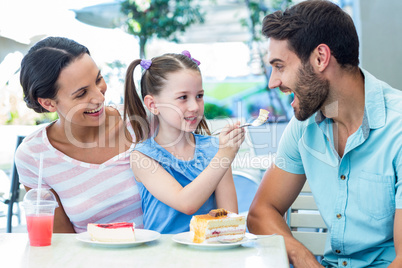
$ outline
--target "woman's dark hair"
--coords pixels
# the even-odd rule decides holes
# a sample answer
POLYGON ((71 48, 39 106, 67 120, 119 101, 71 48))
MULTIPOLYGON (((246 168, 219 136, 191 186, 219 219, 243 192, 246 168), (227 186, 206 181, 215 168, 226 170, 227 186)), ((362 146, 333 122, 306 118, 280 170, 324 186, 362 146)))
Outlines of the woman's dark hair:
POLYGON ((90 55, 89 50, 84 46, 72 40, 61 37, 49 37, 40 41, 33 46, 24 57, 21 63, 20 81, 24 94, 24 100, 28 107, 39 113, 49 112, 41 106, 38 101, 38 98, 44 98, 55 99, 59 88, 57 81, 61 71, 72 62, 86 53, 86 54, 90 55))
MULTIPOLYGON (((201 74, 200 70, 197 63, 186 55, 169 53, 151 59, 152 65, 142 73, 141 82, 140 81, 142 100, 139 96, 135 86, 133 74, 136 67, 141 63, 141 59, 134 60, 129 66, 127 70, 125 84, 124 107, 124 111, 125 121, 128 115, 128 117, 136 135, 136 142, 140 142, 148 138, 150 131, 149 121, 144 107, 142 101, 146 95, 152 95, 157 96, 163 88, 167 80, 167 75, 182 70, 193 70, 201 74)), ((208 126, 204 117, 196 128, 195 133, 204 134, 210 134, 208 126)))
POLYGON ((306 63, 314 49, 320 44, 326 44, 330 49, 332 54, 340 65, 344 68, 352 66, 355 67, 359 65, 359 42, 357 33, 352 18, 337 5, 327 0, 312 0, 310 1, 304 1, 287 9, 283 12, 277 11, 266 16, 263 21, 263 27, 262 32, 267 37, 279 40, 288 40, 289 49, 296 53, 303 63, 306 63))

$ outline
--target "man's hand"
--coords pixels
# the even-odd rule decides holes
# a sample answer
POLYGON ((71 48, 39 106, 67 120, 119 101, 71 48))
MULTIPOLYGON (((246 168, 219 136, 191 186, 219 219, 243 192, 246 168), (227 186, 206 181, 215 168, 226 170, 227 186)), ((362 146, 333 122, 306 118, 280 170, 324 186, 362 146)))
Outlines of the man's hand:
POLYGON ((322 268, 323 266, 319 264, 314 255, 303 245, 298 241, 292 237, 287 237, 289 238, 285 238, 285 243, 287 250, 289 261, 295 268, 322 268))

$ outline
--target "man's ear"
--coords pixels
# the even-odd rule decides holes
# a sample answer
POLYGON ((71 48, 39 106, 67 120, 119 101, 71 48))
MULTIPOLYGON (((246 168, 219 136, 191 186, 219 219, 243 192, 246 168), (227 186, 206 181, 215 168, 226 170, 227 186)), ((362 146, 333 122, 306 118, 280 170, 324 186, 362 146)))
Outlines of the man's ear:
POLYGON ((147 108, 152 114, 157 115, 159 114, 159 112, 156 106, 155 100, 153 96, 149 95, 146 95, 144 98, 144 103, 147 108))
POLYGON ((56 101, 48 98, 38 98, 38 101, 41 106, 50 112, 54 112, 57 111, 56 105, 56 101))
POLYGON ((313 65, 316 70, 320 72, 323 72, 329 64, 331 56, 331 51, 329 47, 325 44, 319 44, 315 49, 312 54, 313 58, 313 65))

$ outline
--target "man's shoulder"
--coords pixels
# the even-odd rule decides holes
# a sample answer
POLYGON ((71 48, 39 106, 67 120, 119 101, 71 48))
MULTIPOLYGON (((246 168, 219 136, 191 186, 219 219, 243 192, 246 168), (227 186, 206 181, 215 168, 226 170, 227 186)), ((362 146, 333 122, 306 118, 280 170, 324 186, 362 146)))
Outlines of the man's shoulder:
POLYGON ((384 90, 384 95, 385 105, 386 109, 389 109, 401 115, 402 115, 402 108, 401 110, 402 104, 402 91, 388 86, 389 87, 384 87, 383 92, 384 90))
POLYGON ((396 112, 401 114, 402 112, 400 108, 402 101, 402 90, 396 89, 384 81, 381 80, 377 78, 366 70, 363 70, 365 77, 367 81, 366 87, 368 87, 367 91, 368 90, 372 90, 369 92, 376 93, 381 92, 384 98, 384 104, 386 109, 390 109, 396 111, 396 112))

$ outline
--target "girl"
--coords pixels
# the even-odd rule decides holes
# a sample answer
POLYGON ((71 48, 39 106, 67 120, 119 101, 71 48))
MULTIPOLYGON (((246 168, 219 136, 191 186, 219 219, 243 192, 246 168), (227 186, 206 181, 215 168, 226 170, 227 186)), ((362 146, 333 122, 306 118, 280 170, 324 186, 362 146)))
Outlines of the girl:
POLYGON ((127 70, 125 92, 125 113, 133 124, 139 127, 143 137, 147 137, 150 127, 145 116, 136 117, 137 114, 145 115, 142 103, 136 92, 133 80, 133 73, 136 66, 141 65, 145 70, 142 75, 141 82, 141 95, 146 108, 156 117, 160 128, 155 136, 144 141, 137 138, 138 143, 131 155, 131 163, 140 192, 144 214, 144 228, 154 230, 163 233, 176 233, 188 231, 191 217, 196 214, 207 214, 211 209, 222 208, 238 213, 237 199, 230 166, 244 138, 244 130, 238 127, 239 123, 225 128, 218 138, 200 135, 204 133, 210 134, 204 116, 204 105, 201 73, 198 66, 199 62, 192 58, 187 51, 182 54, 167 54, 148 60, 136 60, 132 62, 127 70))
POLYGON ((54 219, 54 232, 85 232, 88 223, 98 222, 103 223, 122 221, 134 222, 137 228, 142 228, 142 213, 140 197, 129 162, 129 158, 136 136, 132 128, 126 126, 119 111, 111 107, 104 106, 105 94, 107 86, 99 70, 86 47, 70 39, 59 37, 49 37, 39 42, 31 48, 22 61, 20 79, 24 94, 24 99, 28 107, 39 113, 50 112, 57 112, 59 119, 26 137, 16 152, 16 164, 21 182, 27 190, 38 187, 38 178, 41 153, 43 157, 43 181, 41 187, 52 189, 59 203, 54 219))

